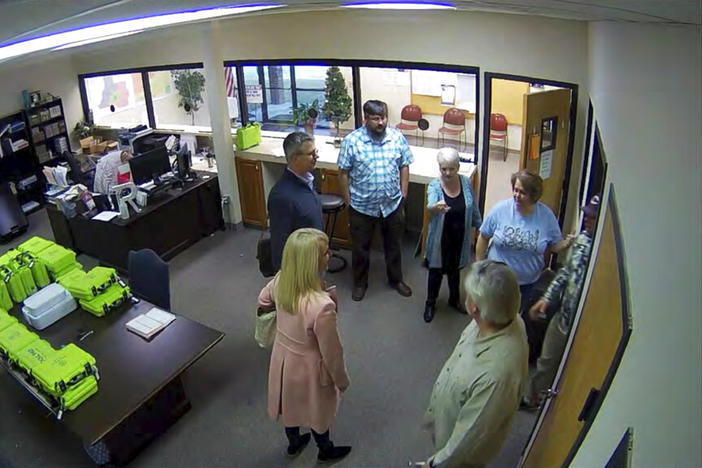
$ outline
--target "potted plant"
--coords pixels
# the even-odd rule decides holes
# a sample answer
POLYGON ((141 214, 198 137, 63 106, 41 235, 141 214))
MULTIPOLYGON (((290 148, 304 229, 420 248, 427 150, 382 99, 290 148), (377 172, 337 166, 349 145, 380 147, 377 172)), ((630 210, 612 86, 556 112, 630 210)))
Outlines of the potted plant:
POLYGON ((304 126, 306 134, 313 135, 319 113, 319 106, 318 99, 316 99, 310 103, 302 103, 293 109, 293 119, 296 125, 300 126, 304 126))
POLYGON ((187 114, 191 116, 191 124, 195 126, 195 114, 199 109, 199 105, 204 102, 202 95, 205 85, 205 78, 203 74, 198 71, 186 70, 173 70, 171 73, 175 87, 179 94, 179 99, 178 106, 183 108, 187 114))
POLYGON ((352 100, 347 91, 345 81, 341 72, 337 66, 331 66, 327 71, 327 76, 325 82, 325 102, 322 109, 322 112, 326 119, 334 123, 336 130, 336 134, 335 145, 340 144, 339 132, 341 123, 351 118, 352 100))

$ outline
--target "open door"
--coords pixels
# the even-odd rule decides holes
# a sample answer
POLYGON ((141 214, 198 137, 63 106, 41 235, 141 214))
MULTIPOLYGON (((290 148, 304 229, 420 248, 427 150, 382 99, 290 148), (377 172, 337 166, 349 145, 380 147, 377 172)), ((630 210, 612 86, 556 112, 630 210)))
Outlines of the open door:
POLYGON ((567 188, 563 186, 566 178, 570 124, 570 110, 572 94, 571 89, 557 89, 548 91, 541 91, 524 95, 523 129, 520 162, 520 169, 526 169, 538 174, 544 179, 544 190, 540 201, 549 206, 559 218, 562 197, 567 188))
POLYGON ((570 340, 554 386, 551 390, 520 461, 519 468, 556 468, 567 467, 577 452, 606 396, 617 370, 630 336, 632 328, 628 302, 628 289, 620 227, 613 190, 610 184, 610 191, 606 206, 601 208, 600 216, 604 216, 599 242, 599 247, 591 258, 592 275, 584 299, 581 313, 576 319, 570 340))

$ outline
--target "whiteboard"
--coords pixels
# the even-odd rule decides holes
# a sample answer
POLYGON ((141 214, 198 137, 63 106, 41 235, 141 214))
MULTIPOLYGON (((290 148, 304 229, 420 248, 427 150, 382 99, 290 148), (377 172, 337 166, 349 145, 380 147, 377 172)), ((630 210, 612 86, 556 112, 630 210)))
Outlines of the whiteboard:
POLYGON ((460 109, 475 113, 476 109, 476 75, 426 70, 412 70, 412 93, 430 96, 442 97, 442 85, 456 86, 455 106, 460 109))

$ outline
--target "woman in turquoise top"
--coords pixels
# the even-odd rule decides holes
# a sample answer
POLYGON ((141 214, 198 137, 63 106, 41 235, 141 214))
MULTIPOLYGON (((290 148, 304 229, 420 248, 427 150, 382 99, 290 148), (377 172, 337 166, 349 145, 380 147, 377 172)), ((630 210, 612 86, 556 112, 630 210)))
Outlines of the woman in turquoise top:
POLYGON ((430 214, 425 251, 425 264, 429 269, 427 295, 424 314, 424 322, 430 322, 434 317, 436 301, 444 274, 448 276, 449 294, 449 305, 458 310, 464 312, 460 305, 459 285, 460 281, 460 270, 471 261, 471 246, 474 235, 473 228, 479 228, 482 223, 469 178, 458 173, 460 160, 457 150, 450 148, 441 148, 436 156, 440 169, 440 177, 431 181, 427 190, 427 208, 430 214))

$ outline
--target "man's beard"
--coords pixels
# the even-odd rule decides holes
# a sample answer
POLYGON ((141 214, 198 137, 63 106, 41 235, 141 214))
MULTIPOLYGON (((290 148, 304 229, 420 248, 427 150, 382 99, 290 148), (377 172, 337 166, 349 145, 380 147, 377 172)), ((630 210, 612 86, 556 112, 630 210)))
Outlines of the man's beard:
POLYGON ((377 140, 381 140, 385 135, 387 127, 383 127, 382 130, 381 130, 377 128, 373 130, 370 130, 370 133, 371 137, 377 140))

